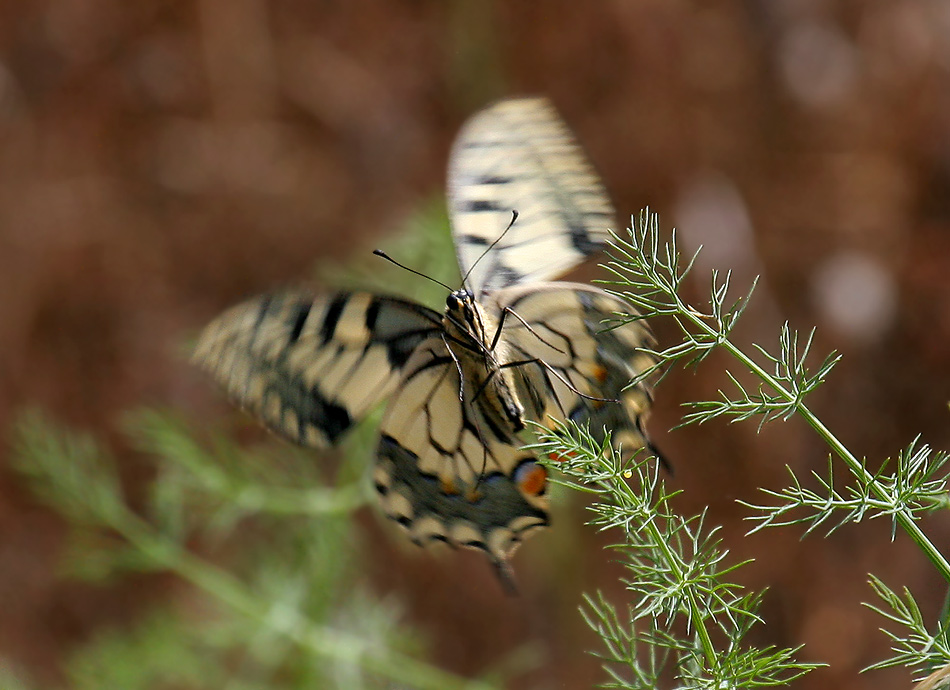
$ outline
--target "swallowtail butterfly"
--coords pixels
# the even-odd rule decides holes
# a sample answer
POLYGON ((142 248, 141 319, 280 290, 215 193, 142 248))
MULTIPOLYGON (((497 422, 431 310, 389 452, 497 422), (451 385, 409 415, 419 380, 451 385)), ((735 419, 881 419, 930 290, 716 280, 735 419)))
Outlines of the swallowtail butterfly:
POLYGON ((255 298, 226 311, 203 331, 195 355, 196 362, 216 378, 234 400, 279 435, 304 446, 325 447, 336 442, 377 403, 389 398, 381 425, 373 477, 381 506, 418 544, 436 540, 483 550, 504 575, 511 555, 527 534, 548 524, 547 474, 531 453, 523 450, 525 421, 574 420, 587 423, 596 438, 609 429, 613 443, 627 454, 650 446, 644 426, 653 398, 649 382, 626 388, 632 378, 655 363, 641 348, 655 344, 649 328, 640 320, 607 330, 605 320, 637 314, 627 302, 589 285, 551 281, 602 248, 614 223, 613 209, 598 177, 550 103, 542 98, 503 100, 473 116, 464 126, 451 153, 448 180, 450 217, 464 286, 448 295, 443 313, 397 297, 358 292, 317 295, 293 292, 255 298))

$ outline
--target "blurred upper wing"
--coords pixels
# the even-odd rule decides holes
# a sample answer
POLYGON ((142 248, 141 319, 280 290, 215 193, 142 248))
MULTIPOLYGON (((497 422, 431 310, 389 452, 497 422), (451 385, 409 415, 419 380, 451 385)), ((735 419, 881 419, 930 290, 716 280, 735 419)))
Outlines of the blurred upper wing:
POLYGON ((613 209, 601 182, 551 103, 542 97, 504 100, 474 115, 462 128, 450 156, 448 180, 449 208, 462 275, 471 270, 469 285, 477 295, 517 284, 552 279, 564 273, 604 246, 610 228, 616 228, 613 209), (519 214, 515 223, 485 257, 478 260, 489 246, 502 235, 512 219, 513 210, 519 214))
POLYGON ((297 292, 256 298, 231 308, 206 327, 202 333, 194 355, 195 362, 213 375, 235 402, 255 415, 271 430, 296 443, 320 448, 333 443, 372 407, 392 392, 408 359, 419 344, 441 330, 441 318, 435 311, 405 300, 359 292, 317 296, 297 292))

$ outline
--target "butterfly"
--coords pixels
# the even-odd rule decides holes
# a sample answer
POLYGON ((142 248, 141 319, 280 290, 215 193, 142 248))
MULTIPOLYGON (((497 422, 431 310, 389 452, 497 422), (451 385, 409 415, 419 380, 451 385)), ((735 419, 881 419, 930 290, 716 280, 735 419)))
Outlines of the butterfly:
POLYGON ((382 507, 419 544, 436 541, 483 550, 507 580, 511 555, 527 535, 549 524, 547 471, 524 445, 528 420, 551 426, 564 419, 585 423, 600 441, 609 431, 613 445, 628 455, 643 447, 654 453, 644 426, 654 397, 647 380, 628 388, 629 381, 655 364, 653 334, 628 302, 590 285, 551 281, 603 248, 615 223, 612 206, 596 173, 551 104, 543 97, 502 100, 474 115, 461 129, 450 155, 447 202, 464 286, 449 293, 443 313, 402 298, 357 291, 318 295, 293 291, 258 297, 229 309, 205 328, 199 339, 194 359, 222 385, 232 399, 277 434, 296 443, 317 448, 332 445, 382 400, 389 399, 381 425, 372 481, 382 507), (622 325, 605 328, 611 318, 622 325))

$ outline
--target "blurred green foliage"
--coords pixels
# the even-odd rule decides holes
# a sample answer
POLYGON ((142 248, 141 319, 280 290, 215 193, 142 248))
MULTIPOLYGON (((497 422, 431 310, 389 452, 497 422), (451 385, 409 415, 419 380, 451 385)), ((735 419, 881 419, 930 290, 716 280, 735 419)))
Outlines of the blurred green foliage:
MULTIPOLYGON (((399 607, 370 593, 359 575, 363 549, 352 513, 369 501, 371 490, 365 476, 375 442, 375 415, 358 426, 342 444, 341 463, 315 461, 315 453, 270 440, 247 447, 219 429, 198 429, 173 412, 145 408, 125 415, 120 424, 127 443, 152 461, 156 472, 142 501, 129 499, 116 461, 104 442, 88 434, 67 429, 37 410, 22 412, 14 431, 14 466, 29 482, 36 495, 67 519, 72 536, 63 558, 63 576, 94 582, 113 580, 135 573, 172 573, 188 585, 136 621, 100 633, 74 652, 65 669, 72 688, 79 690, 114 688, 133 690, 176 688, 274 689, 313 688, 489 688, 493 685, 458 678, 420 661, 426 650, 421 637, 402 623, 399 607)), ((447 282, 458 282, 458 272, 443 259, 453 253, 443 210, 435 206, 409 221, 405 234, 387 243, 387 250, 398 259, 447 282)), ((437 305, 445 289, 388 264, 368 251, 349 268, 320 267, 317 272, 328 282, 408 295, 437 305)), ((5 679, 2 687, 18 687, 5 679)))

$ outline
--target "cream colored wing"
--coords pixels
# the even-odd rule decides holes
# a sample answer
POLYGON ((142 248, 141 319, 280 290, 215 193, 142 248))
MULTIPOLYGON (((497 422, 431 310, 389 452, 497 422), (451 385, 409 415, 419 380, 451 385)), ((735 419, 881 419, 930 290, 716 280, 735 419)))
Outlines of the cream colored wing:
POLYGON ((319 448, 333 443, 372 407, 394 390, 401 371, 418 345, 441 330, 441 316, 423 306, 399 299, 358 292, 320 296, 292 293, 256 298, 231 308, 206 327, 200 337, 193 359, 216 379, 235 402, 255 415, 271 430, 294 442, 319 448))
POLYGON ((485 550, 504 574, 505 563, 528 531, 548 524, 545 471, 528 452, 520 450, 522 442, 471 399, 475 392, 466 390, 464 402, 460 400, 460 374, 455 362, 441 338, 434 338, 421 345, 409 362, 382 419, 374 481, 384 511, 409 531, 411 539, 420 545, 432 540, 485 550))
POLYGON ((476 295, 513 285, 552 279, 561 275, 603 247, 610 228, 616 228, 613 209, 601 182, 551 103, 543 98, 504 100, 474 115, 462 128, 450 156, 448 180, 449 207, 460 267, 463 275, 471 269, 468 285, 476 295), (490 245, 502 235, 512 218, 512 211, 518 211, 518 219, 491 251, 480 259, 490 245))
POLYGON ((521 375, 521 396, 531 418, 543 422, 571 420, 587 424, 595 438, 602 439, 606 431, 610 431, 614 447, 622 447, 625 457, 644 446, 660 458, 649 442, 645 426, 653 400, 652 385, 645 381, 625 390, 632 378, 654 365, 655 358, 637 349, 656 345, 652 333, 643 321, 637 321, 609 330, 605 321, 617 318, 615 314, 635 316, 637 311, 624 301, 594 287, 569 283, 549 283, 505 289, 491 297, 500 316, 505 307, 511 310, 504 322, 503 338, 509 362, 540 360, 545 364, 534 363, 516 367, 521 375))

